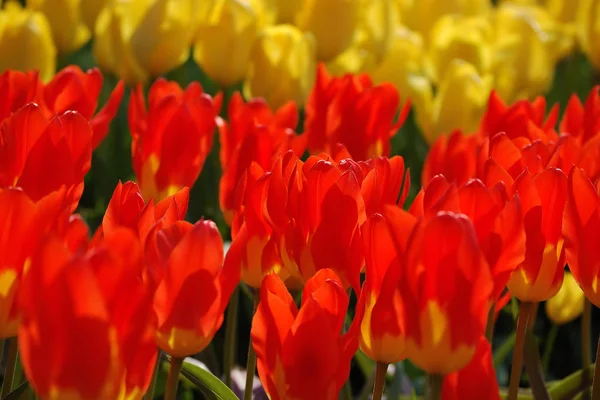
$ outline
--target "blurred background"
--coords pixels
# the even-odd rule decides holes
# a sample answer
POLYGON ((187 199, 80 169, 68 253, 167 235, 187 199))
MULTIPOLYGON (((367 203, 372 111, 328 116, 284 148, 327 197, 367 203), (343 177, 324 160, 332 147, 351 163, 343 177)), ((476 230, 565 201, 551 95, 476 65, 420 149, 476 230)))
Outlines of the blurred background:
MULTIPOLYGON (((220 115, 227 117, 227 100, 238 90, 246 99, 262 96, 273 109, 293 100, 302 108, 313 85, 317 64, 322 61, 332 75, 367 73, 375 83, 390 82, 398 89, 403 102, 410 97, 412 104, 410 116, 392 142, 392 155, 402 155, 411 171, 413 185, 408 203, 420 188, 422 166, 429 147, 438 137, 459 128, 466 133, 476 132, 492 89, 508 104, 545 95, 548 105, 559 104, 562 114, 571 94, 584 99, 600 79, 597 70, 600 64, 600 0, 536 0, 505 1, 473 0, 31 0, 2 2, 0 18, 0 71, 38 69, 45 82, 66 65, 75 64, 84 69, 99 67, 105 78, 100 106, 120 79, 129 86, 106 141, 95 151, 79 210, 93 230, 98 226, 117 182, 135 179, 131 163, 131 140, 127 119, 130 88, 141 84, 146 91, 156 77, 163 76, 184 86, 197 80, 211 96, 223 92, 224 102, 220 115)), ((541 309, 534 328, 547 380, 560 379, 581 368, 580 319, 556 326, 541 309)), ((217 138, 192 193, 187 219, 194 221, 203 216, 217 222, 226 241, 231 237, 219 207, 219 144, 217 138)), ((510 304, 500 315, 494 340, 495 360, 500 385, 506 385, 512 345, 513 316, 510 304)), ((408 362, 397 364, 393 393, 409 392, 412 384, 420 392, 424 376, 408 362)), ((245 365, 252 301, 241 295, 237 363, 245 365)), ((223 328, 209 349, 198 357, 217 375, 221 371, 223 328)), ((359 354, 352 371, 352 390, 359 394, 372 366, 359 354)), ((594 310, 592 338, 598 337, 598 313, 594 310)), ((297 132, 303 131, 301 117, 297 132)))

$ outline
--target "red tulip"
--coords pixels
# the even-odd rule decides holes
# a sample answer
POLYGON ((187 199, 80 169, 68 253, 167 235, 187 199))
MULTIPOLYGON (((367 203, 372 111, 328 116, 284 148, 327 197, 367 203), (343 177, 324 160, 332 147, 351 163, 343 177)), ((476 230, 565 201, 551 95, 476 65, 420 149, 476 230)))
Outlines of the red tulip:
POLYGON ((298 123, 298 115, 296 105, 291 102, 279 108, 276 112, 272 112, 263 99, 254 99, 245 104, 240 94, 236 92, 231 99, 228 106, 228 121, 219 120, 220 154, 221 165, 223 172, 220 183, 220 205, 227 223, 232 224, 233 215, 239 205, 236 202, 236 188, 242 176, 251 163, 255 162, 264 170, 270 169, 277 156, 282 152, 293 149, 296 156, 301 157, 306 147, 305 135, 297 136, 294 132, 298 123))
POLYGON ((7 69, 0 77, 0 91, 4 94, 0 100, 0 121, 2 121, 10 116, 14 112, 36 99, 36 95, 41 91, 42 84, 39 78, 38 72, 29 71, 25 72, 7 69))
POLYGON ((148 96, 149 107, 146 108, 141 84, 132 93, 129 108, 129 122, 132 139, 133 168, 144 198, 159 201, 185 187, 192 187, 199 175, 212 146, 215 126, 221 100, 220 95, 213 100, 209 95, 205 94, 198 83, 192 83, 183 91, 177 83, 158 78, 151 87, 148 96))
POLYGON ((360 316, 356 316, 348 332, 342 333, 349 300, 342 284, 333 271, 325 268, 308 280, 303 292, 301 308, 298 309, 286 287, 277 275, 271 274, 265 278, 261 287, 260 301, 252 323, 251 338, 257 357, 257 369, 264 388, 271 399, 337 399, 342 387, 349 377, 351 360, 358 347, 357 333, 360 316))
POLYGON ((365 74, 353 76, 349 74, 338 78, 329 76, 323 63, 318 66, 316 81, 307 102, 305 128, 310 152, 316 154, 323 152, 330 153, 336 144, 342 143, 355 160, 366 160, 373 157, 388 156, 390 152, 390 140, 397 132, 407 116, 411 105, 407 101, 401 110, 398 120, 393 122, 400 104, 398 92, 390 83, 374 86, 369 76, 365 74))

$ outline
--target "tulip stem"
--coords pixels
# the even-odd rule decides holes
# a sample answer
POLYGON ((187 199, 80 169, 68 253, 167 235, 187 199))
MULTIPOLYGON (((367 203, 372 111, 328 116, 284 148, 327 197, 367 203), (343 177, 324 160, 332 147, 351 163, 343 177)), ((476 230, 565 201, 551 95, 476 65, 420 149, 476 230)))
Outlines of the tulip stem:
POLYGON ((591 303, 586 297, 584 300, 584 307, 582 317, 581 330, 582 352, 582 368, 584 372, 582 385, 584 388, 584 398, 589 394, 588 389, 589 383, 589 376, 587 372, 591 363, 591 312, 592 310, 591 303))
POLYGON ((158 349, 158 352, 153 372, 152 379, 150 383, 146 393, 144 397, 144 400, 152 400, 154 399, 154 395, 158 374, 160 367, 162 356, 162 351, 158 349))
POLYGON ((230 299, 227 313, 225 338, 224 359, 223 363, 224 381, 227 386, 231 388, 232 386, 232 377, 231 372, 233 368, 237 334, 237 321, 239 302, 239 294, 240 290, 237 286, 230 299))
POLYGON ((387 373, 388 363, 377 362, 376 364, 375 381, 372 400, 381 400, 384 390, 385 382, 387 373))
MULTIPOLYGON (((251 336, 250 338, 248 352, 246 371, 246 381, 244 395, 244 400, 252 400, 254 378, 256 367, 256 354, 253 347, 251 336)), ((253 316, 256 311, 258 304, 260 300, 260 294, 259 289, 255 289, 254 294, 253 316)))
POLYGON ((179 381, 179 377, 183 362, 183 358, 177 357, 171 357, 170 364, 171 362, 165 393, 164 400, 177 400, 177 390, 179 381))
POLYGON ((551 355, 558 331, 558 325, 553 324, 547 337, 542 358, 542 365, 543 371, 547 372, 549 364, 551 355))
POLYGON ((443 375, 437 374, 429 374, 428 377, 428 397, 427 395, 428 400, 441 400, 442 389, 443 381, 443 375))
POLYGON ((517 325, 515 345, 513 351, 513 358, 510 378, 509 389, 507 400, 517 400, 519 386, 523 363, 523 353, 528 321, 530 315, 533 308, 534 303, 528 302, 521 302, 517 325))
MULTIPOLYGON (((595 363, 594 372, 594 374, 592 388, 592 400, 600 400, 600 368, 597 368, 598 364, 598 362, 600 359, 600 337, 598 341, 595 363)), ((588 375, 585 372, 584 375, 588 375)))
POLYGON ((14 378, 17 361, 18 351, 18 343, 16 337, 11 337, 13 338, 8 339, 8 350, 6 367, 5 371, 4 376, 0 398, 4 398, 12 391, 13 387, 13 378, 14 378))
POLYGON ((487 319, 485 334, 486 338, 491 345, 492 342, 494 330, 495 320, 496 303, 494 302, 490 308, 487 319))

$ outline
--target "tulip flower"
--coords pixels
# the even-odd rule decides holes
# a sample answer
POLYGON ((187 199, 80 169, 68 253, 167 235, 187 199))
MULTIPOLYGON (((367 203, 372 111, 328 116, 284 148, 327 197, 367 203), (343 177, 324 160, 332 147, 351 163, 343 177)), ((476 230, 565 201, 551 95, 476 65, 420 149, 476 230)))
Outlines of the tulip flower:
POLYGON ((4 72, 8 69, 15 69, 24 71, 33 70, 38 70, 42 80, 47 81, 54 75, 56 67, 56 48, 52 38, 51 28, 46 17, 42 13, 24 8, 16 1, 6 1, 0 12, 0 51, 5 55, 0 62, 0 71, 4 72))
POLYGON ((194 45, 194 60, 213 81, 224 87, 230 87, 237 83, 242 81, 246 74, 250 61, 251 49, 259 31, 257 10, 246 2, 238 0, 212 0, 201 3, 200 15, 194 45))
POLYGON ((493 363, 491 345, 483 335, 480 339, 474 356, 470 363, 460 371, 454 372, 445 376, 442 388, 442 399, 447 400, 476 399, 481 399, 500 400, 500 392, 493 363))
POLYGON ((185 187, 192 187, 199 175, 212 146, 214 131, 216 124, 215 120, 220 107, 221 97, 212 98, 203 92, 202 87, 197 83, 191 84, 183 91, 178 84, 160 78, 152 86, 148 94, 149 107, 146 108, 142 87, 138 86, 131 96, 128 115, 132 141, 133 168, 144 199, 152 199, 159 201, 185 187))
POLYGON ((552 84, 555 66, 558 61, 569 53, 573 46, 573 38, 566 33, 543 8, 531 6, 522 6, 506 3, 498 7, 494 18, 495 26, 495 35, 498 39, 495 45, 495 54, 501 55, 494 69, 495 87, 502 98, 508 101, 513 101, 520 98, 529 98, 539 94, 547 92, 552 84))
MULTIPOLYGON (((552 322, 558 325, 565 324, 574 320, 583 314, 585 298, 585 294, 581 289, 573 276, 570 272, 565 271, 563 283, 557 294, 553 297, 546 301, 545 305, 546 313, 552 322)), ((567 255, 569 250, 567 249, 567 255)))
POLYGON ((594 0, 580 0, 579 2, 575 21, 577 37, 581 47, 587 58, 597 71, 600 67, 600 53, 599 48, 595 39, 596 35, 597 27, 595 23, 600 12, 600 4, 594 0))
POLYGON ((303 293, 301 306, 299 310, 287 289, 276 274, 268 274, 261 287, 259 304, 253 319, 251 332, 252 344, 256 353, 258 373, 266 393, 272 399, 313 399, 317 393, 319 398, 328 399, 337 398, 342 387, 349 377, 351 360, 358 347, 357 333, 360 316, 356 316, 348 332, 341 333, 343 327, 349 300, 341 283, 333 271, 324 268, 308 281, 303 293))
POLYGON ((104 7, 110 0, 86 0, 81 2, 80 7, 81 18, 91 32, 93 33, 95 29, 96 21, 100 13, 104 7))
POLYGON ((287 0, 276 0, 277 18, 277 23, 282 24, 293 24, 295 20, 296 16, 302 9, 304 5, 304 0, 289 1, 287 0))
POLYGON ((460 59, 471 64, 480 75, 485 75, 491 70, 493 59, 492 45, 493 31, 489 19, 481 15, 474 17, 465 17, 454 14, 441 17, 434 25, 430 34, 430 42, 428 54, 429 74, 434 82, 439 82, 446 74, 452 60, 460 59))
POLYGON ((65 186, 71 202, 70 210, 74 211, 77 206, 83 190, 84 177, 90 168, 92 150, 91 145, 93 133, 90 124, 78 113, 71 110, 48 119, 41 107, 34 103, 30 103, 3 121, 0 145, 0 187, 15 186, 21 187, 34 202, 65 186))
POLYGON ((155 250, 163 264, 164 276, 157 289, 154 299, 154 309, 158 318, 157 343, 160 348, 174 357, 182 358, 202 351, 210 342, 223 321, 223 314, 230 297, 240 278, 239 267, 229 264, 223 267, 223 243, 217 227, 212 221, 201 220, 195 224, 180 221, 154 233, 160 236, 160 246, 155 250))
POLYGON ((236 93, 232 97, 228 105, 228 121, 219 120, 220 156, 221 167, 223 172, 220 183, 220 204, 227 223, 231 224, 237 207, 236 192, 240 179, 252 162, 256 162, 264 171, 270 169, 277 156, 282 152, 293 149, 297 157, 301 157, 306 147, 305 135, 297 136, 294 132, 298 123, 298 110, 293 102, 288 103, 273 112, 262 99, 254 99, 245 104, 240 94, 236 93))
POLYGON ((351 44, 359 19, 360 1, 332 0, 323 1, 313 0, 304 0, 301 10, 296 14, 295 25, 303 31, 308 31, 312 33, 316 39, 316 51, 317 59, 321 61, 328 61, 340 54, 351 44), (335 14, 336 24, 332 26, 330 17, 335 14))
POLYGON ((373 85, 371 79, 366 75, 348 75, 338 78, 330 77, 323 64, 319 64, 316 83, 310 95, 306 109, 305 129, 307 136, 309 150, 314 154, 322 152, 330 153, 337 144, 343 144, 355 160, 366 160, 373 157, 390 155, 390 139, 396 134, 408 114, 410 103, 406 102, 401 111, 398 120, 394 122, 400 103, 398 91, 390 84, 373 85))
POLYGON ((143 1, 127 0, 108 3, 98 15, 95 28, 94 55, 100 67, 115 74, 131 85, 141 82, 145 82, 151 77, 158 77, 182 64, 189 58, 194 22, 194 2, 190 0, 176 1, 171 0, 143 1))
POLYGON ((277 25, 264 28, 254 43, 250 58, 250 64, 243 87, 243 93, 246 98, 261 97, 273 108, 278 108, 292 99, 299 107, 303 105, 313 85, 316 65, 315 56, 315 39, 308 31, 304 33, 292 25, 277 25))
POLYGON ((422 127, 425 138, 430 144, 441 134, 459 129, 468 132, 475 132, 486 109, 488 99, 493 86, 493 79, 491 75, 481 75, 474 66, 458 58, 449 63, 445 75, 441 77, 438 90, 428 112, 431 117, 431 126, 422 127))
POLYGON ((390 204, 402 207, 408 196, 410 185, 410 171, 405 168, 405 160, 400 156, 395 156, 388 159, 387 157, 381 157, 358 163, 362 168, 364 173, 364 177, 361 182, 361 192, 365 206, 366 215, 370 216, 376 213, 381 213, 386 205, 390 204))
POLYGON ((492 296, 494 302, 499 300, 515 268, 525 260, 526 242, 521 202, 517 194, 510 199, 503 184, 496 185, 492 188, 488 188, 479 180, 471 180, 463 185, 450 184, 444 176, 435 176, 426 187, 421 190, 411 205, 410 212, 416 216, 431 216, 440 211, 448 211, 465 214, 471 220, 476 233, 480 249, 484 256, 490 269, 494 283, 492 296))
POLYGON ((27 7, 35 11, 43 13, 49 21, 52 32, 53 40, 59 53, 66 54, 74 52, 78 50, 90 40, 91 36, 91 32, 82 19, 81 8, 85 1, 77 0, 62 0, 58 1, 40 0, 27 0, 27 7))
POLYGON ((493 283, 489 268, 477 242, 477 235, 470 220, 466 216, 449 212, 440 212, 432 217, 416 221, 409 237, 406 231, 412 225, 405 222, 411 220, 402 209, 389 206, 384 216, 394 227, 392 234, 405 250, 400 281, 401 305, 406 327, 406 354, 415 365, 432 374, 444 375, 461 369, 469 363, 474 355, 480 338, 484 332, 492 298, 493 283))
POLYGON ((41 84, 39 78, 39 73, 36 71, 29 71, 25 72, 8 69, 0 76, 0 89, 5 94, 0 101, 0 122, 8 117, 13 113, 27 104, 33 101, 39 102, 39 89, 41 84))
POLYGON ((596 283, 600 268, 600 261, 597 256, 596 241, 597 235, 590 235, 600 224, 600 198, 597 186, 592 183, 581 169, 574 167, 569 174, 567 189, 567 203, 565 209, 563 228, 566 259, 573 276, 589 300, 597 307, 600 303, 600 295, 596 283))

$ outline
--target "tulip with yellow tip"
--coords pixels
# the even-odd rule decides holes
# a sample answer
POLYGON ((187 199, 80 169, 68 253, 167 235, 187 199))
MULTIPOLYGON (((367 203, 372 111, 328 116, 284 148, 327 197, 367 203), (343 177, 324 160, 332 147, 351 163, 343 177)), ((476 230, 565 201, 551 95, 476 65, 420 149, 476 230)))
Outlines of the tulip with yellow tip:
POLYGON ((316 71, 315 43, 314 38, 310 33, 303 32, 291 25, 276 25, 264 29, 255 41, 251 55, 250 66, 243 87, 243 92, 246 98, 263 97, 272 108, 277 108, 291 100, 295 101, 298 106, 303 105, 313 85, 316 71))
POLYGON ((152 1, 132 0, 112 0, 102 11, 98 17, 95 28, 94 55, 101 68, 112 72, 130 84, 147 81, 151 77, 157 77, 184 63, 189 57, 194 24, 193 13, 194 0, 156 0, 152 1))
POLYGON ((75 51, 82 47, 91 37, 91 32, 83 21, 81 11, 83 0, 28 0, 27 3, 28 8, 43 13, 49 21, 52 31, 53 39, 59 53, 70 53, 75 51))
POLYGON ((489 75, 480 75, 473 65, 461 60, 454 60, 450 64, 441 82, 432 104, 430 112, 431 126, 422 127, 426 140, 431 144, 441 133, 448 133, 456 129, 460 129, 466 132, 475 132, 478 128, 481 118, 485 112, 489 96, 493 87, 493 78, 489 75))
POLYGON ((49 81, 55 73, 56 67, 56 48, 52 38, 51 28, 46 17, 40 12, 24 9, 17 1, 7 1, 0 12, 0 53, 4 56, 0 57, 0 74, 9 69, 23 70, 39 70, 40 78, 44 81, 49 81))
POLYGON ((299 29, 306 32, 310 32, 315 36, 317 45, 317 58, 322 61, 330 61, 345 50, 351 45, 359 20, 359 15, 361 0, 305 0, 304 4, 300 12, 296 15, 295 24, 299 29))
POLYGON ((585 295, 570 272, 565 271, 564 280, 562 286, 556 295, 548 300, 545 306, 548 317, 556 324, 565 324, 572 321, 582 315, 584 307, 585 295))
POLYGON ((252 47, 258 33, 258 21, 257 10, 253 8, 243 0, 210 0, 202 2, 194 47, 194 60, 212 80, 224 87, 231 86, 243 80, 248 68, 252 47))
POLYGON ((482 16, 472 17, 465 17, 458 15, 448 15, 442 17, 436 22, 431 31, 428 55, 428 72, 434 82, 438 82, 445 74, 451 61, 457 59, 466 61, 473 65, 480 74, 485 74, 491 69, 493 53, 492 54, 493 31, 489 19, 482 16))

